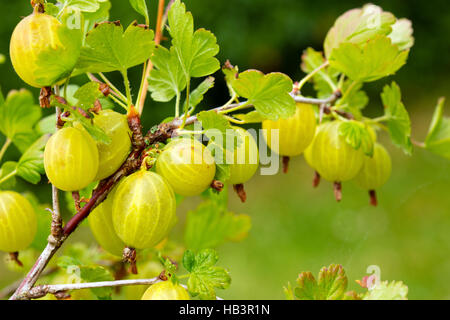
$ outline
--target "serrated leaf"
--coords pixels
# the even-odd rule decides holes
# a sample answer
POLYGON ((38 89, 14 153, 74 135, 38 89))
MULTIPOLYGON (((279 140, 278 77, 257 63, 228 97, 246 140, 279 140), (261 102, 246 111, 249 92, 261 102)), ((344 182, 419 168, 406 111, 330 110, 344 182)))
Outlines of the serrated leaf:
POLYGON ((389 283, 388 281, 384 281, 370 289, 363 297, 363 300, 407 300, 408 291, 408 287, 403 282, 399 281, 393 281, 389 283))
POLYGON ((370 133, 367 128, 365 124, 353 120, 341 123, 339 130, 339 134, 344 137, 346 142, 356 150, 362 149, 367 156, 372 157, 374 150, 374 142, 370 133))
POLYGON ((202 77, 212 74, 220 68, 220 62, 214 57, 218 54, 219 50, 215 36, 209 31, 203 29, 199 29, 194 32, 194 26, 192 14, 190 12, 186 12, 186 8, 184 4, 178 0, 176 0, 173 4, 168 14, 169 30, 172 37, 172 43, 187 79, 191 77, 202 77))
POLYGON ((94 102, 104 96, 100 90, 100 85, 96 82, 88 82, 76 91, 73 96, 74 99, 77 99, 77 104, 75 105, 85 110, 87 110, 94 107, 94 102))
POLYGON ((425 144, 426 148, 432 152, 445 158, 450 159, 450 118, 444 116, 444 112, 445 98, 438 99, 439 100, 434 113, 430 127, 428 135, 426 139, 425 144))
POLYGON ((197 296, 201 299, 215 299, 216 297, 215 288, 224 289, 228 288, 231 282, 231 279, 228 272, 223 268, 215 266, 215 265, 218 260, 218 256, 216 251, 209 249, 205 249, 194 255, 193 251, 187 250, 184 255, 183 260, 184 267, 190 272, 188 283, 188 291, 193 297, 197 296))
POLYGON ((146 0, 129 0, 131 5, 136 12, 142 15, 146 18, 146 21, 150 20, 149 19, 148 9, 147 7, 146 0))
POLYGON ((290 94, 293 88, 292 80, 287 76, 281 73, 272 73, 265 75, 261 72, 256 70, 249 70, 239 74, 239 78, 233 82, 233 87, 237 94, 242 97, 247 98, 249 103, 253 105, 258 112, 263 116, 271 120, 276 120, 280 118, 287 118, 291 116, 295 113, 296 107, 295 101, 290 94))
POLYGON ((388 37, 392 39, 392 43, 397 45, 400 50, 407 50, 411 48, 414 44, 413 30, 411 21, 407 19, 398 19, 395 24, 392 25, 392 31, 388 37))
POLYGON ((35 104, 33 97, 30 91, 23 89, 19 91, 11 91, 2 105, 0 103, 0 130, 3 134, 14 142, 22 152, 24 146, 28 147, 30 140, 34 140, 36 136, 33 131, 33 127, 41 117, 41 111, 38 105, 35 104))
POLYGON ((94 125, 91 120, 86 118, 82 115, 77 112, 72 112, 71 114, 75 119, 77 121, 81 124, 86 131, 90 134, 93 139, 100 143, 107 144, 111 143, 111 138, 99 127, 94 125))
MULTIPOLYGON (((80 269, 80 276, 83 281, 88 282, 92 282, 113 281, 114 278, 110 271, 105 268, 101 266, 82 266, 80 269)), ((91 289, 92 293, 102 300, 112 295, 112 287, 105 287, 103 288, 95 288, 91 289)))
POLYGON ((0 169, 0 180, 2 180, 6 177, 9 176, 9 178, 1 183, 0 184, 0 190, 10 190, 14 188, 16 183, 16 179, 14 173, 16 171, 17 167, 17 162, 9 161, 3 163, 0 169))
POLYGON ((62 256, 58 258, 56 263, 58 267, 65 269, 75 266, 81 266, 82 264, 82 262, 76 258, 68 256, 62 256))
POLYGON ((93 12, 97 11, 100 7, 99 1, 97 0, 58 0, 59 4, 60 3, 62 8, 73 7, 85 12, 93 12))
POLYGON ((154 35, 153 31, 136 25, 132 24, 124 31, 122 26, 111 23, 102 23, 87 34, 85 46, 82 48, 79 60, 77 64, 78 73, 90 72, 94 73, 103 72, 119 71, 124 72, 130 68, 143 63, 150 58, 154 50, 154 44, 153 39, 154 35))
POLYGON ((85 12, 83 13, 84 19, 84 24, 85 28, 84 29, 85 33, 87 33, 93 29, 96 23, 100 23, 109 20, 110 14, 111 5, 110 1, 106 0, 102 0, 99 4, 100 6, 98 10, 94 12, 85 12))
POLYGON ((402 149, 405 153, 410 155, 412 152, 412 145, 410 137, 411 135, 411 123, 409 115, 401 100, 401 92, 399 87, 394 81, 390 86, 386 85, 381 95, 381 96, 385 110, 385 114, 388 118, 387 123, 390 135, 392 140, 395 145, 402 149))
POLYGON ((343 101, 338 100, 339 109, 350 113, 358 120, 362 119, 362 114, 361 110, 367 106, 369 99, 366 93, 362 90, 363 83, 358 82, 354 82, 351 80, 347 79, 344 83, 342 87, 342 91, 345 92, 345 97, 346 95, 345 102, 341 103, 343 101))
POLYGON ((17 175, 29 182, 35 184, 39 183, 41 179, 41 175, 45 173, 44 169, 43 158, 43 151, 45 146, 47 142, 51 135, 44 135, 34 143, 30 146, 28 150, 24 152, 17 164, 17 175))
POLYGON ((345 292, 347 288, 348 280, 344 270, 341 265, 331 265, 327 268, 325 267, 320 270, 318 279, 317 281, 311 272, 304 272, 300 274, 297 280, 298 287, 295 288, 295 294, 298 299, 303 300, 341 300, 345 299, 345 292))
MULTIPOLYGON (((332 84, 337 87, 338 78, 338 72, 328 67, 318 72, 313 78, 314 87, 317 92, 318 98, 328 98, 333 92, 332 84)), ((308 74, 312 72, 324 64, 326 61, 322 53, 314 50, 313 48, 308 48, 303 52, 302 59, 301 70, 308 74)))
MULTIPOLYGON (((190 94, 189 104, 191 110, 195 108, 203 99, 208 90, 214 87, 214 83, 215 79, 212 77, 208 77, 202 82, 198 85, 196 89, 193 90, 190 94)), ((183 108, 183 111, 186 107, 186 101, 183 108)))
POLYGON ((206 130, 212 129, 216 129, 223 133, 225 133, 227 129, 232 129, 232 128, 228 120, 223 116, 212 110, 208 111, 204 111, 200 112, 197 116, 198 121, 200 121, 202 125, 202 127, 206 130))
POLYGON ((358 45, 351 43, 343 43, 338 48, 334 49, 329 61, 331 66, 346 75, 352 80, 362 82, 371 82, 396 73, 406 62, 408 57, 409 51, 402 51, 394 44, 392 44, 391 39, 385 36, 380 36, 370 40, 364 44, 358 45))
POLYGON ((186 78, 183 72, 182 67, 179 61, 174 48, 173 47, 169 50, 161 46, 160 46, 155 49, 152 59, 152 63, 154 64, 155 68, 151 71, 149 79, 149 89, 152 93, 151 95, 153 100, 163 102, 167 102, 173 99, 178 94, 186 88, 186 78))
POLYGON ((230 61, 228 59, 222 68, 222 72, 224 73, 226 83, 229 90, 230 97, 232 97, 236 95, 235 90, 233 89, 233 85, 234 81, 238 78, 239 70, 238 66, 235 66, 231 65, 230 61))
POLYGON ((245 215, 237 215, 231 212, 227 212, 226 207, 221 207, 215 202, 210 200, 202 203, 194 210, 189 212, 187 216, 185 235, 185 243, 186 247, 195 251, 210 248, 215 248, 226 241, 239 241, 246 237, 251 227, 251 221, 249 216, 245 215))
POLYGON ((334 55, 332 50, 339 47, 343 43, 362 44, 380 35, 388 35, 392 30, 391 26, 395 23, 396 19, 394 15, 389 12, 385 12, 378 6, 372 4, 368 4, 361 8, 348 11, 339 17, 336 21, 334 25, 327 34, 324 44, 325 53, 328 58, 334 55))
POLYGON ((245 114, 234 114, 233 117, 234 117, 245 122, 246 124, 255 123, 260 123, 267 119, 267 118, 263 116, 257 111, 252 111, 245 114))

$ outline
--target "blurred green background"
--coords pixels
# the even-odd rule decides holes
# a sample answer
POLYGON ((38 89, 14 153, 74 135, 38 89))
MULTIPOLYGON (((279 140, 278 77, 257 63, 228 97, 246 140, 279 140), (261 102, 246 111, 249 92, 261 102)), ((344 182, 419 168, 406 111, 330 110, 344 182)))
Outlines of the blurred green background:
MULTIPOLYGON (((248 201, 243 205, 232 195, 230 201, 231 211, 249 214, 252 218, 253 227, 248 238, 240 244, 229 243, 219 248, 221 260, 219 264, 229 268, 233 279, 230 289, 219 293, 225 298, 244 299, 284 299, 282 288, 288 281, 294 282, 299 272, 309 270, 316 274, 321 267, 334 263, 342 263, 350 277, 350 289, 358 289, 354 281, 366 275, 366 268, 371 265, 380 266, 382 280, 403 280, 409 287, 411 299, 450 299, 450 162, 417 148, 412 158, 408 157, 387 142, 393 158, 393 174, 388 184, 379 191, 380 204, 378 208, 369 207, 366 193, 349 184, 344 184, 344 201, 338 204, 334 201, 331 184, 323 183, 317 190, 311 187, 312 172, 302 158, 293 160, 289 175, 257 176, 246 186, 248 201)), ((302 76, 299 66, 302 51, 310 46, 320 51, 326 34, 336 18, 347 10, 364 5, 363 1, 241 0, 186 0, 188 9, 193 12, 196 26, 207 28, 214 32, 221 47, 219 57, 222 62, 229 59, 241 69, 254 68, 267 72, 282 71, 297 80, 302 76)), ((413 138, 423 142, 438 96, 450 96, 450 6, 447 1, 390 1, 376 2, 397 16, 411 19, 414 25, 416 42, 406 66, 402 68, 394 78, 401 86, 405 104, 411 115, 413 126, 413 138)), ((0 53, 6 54, 7 62, 0 66, 0 85, 4 93, 24 86, 13 70, 8 58, 9 39, 14 27, 22 17, 30 13, 29 0, 7 1, 0 2, 0 53)), ((148 101, 143 125, 149 128, 169 115, 173 107, 148 101)), ((365 86, 371 100, 366 115, 380 115, 382 111, 379 94, 383 86, 394 79, 390 78, 365 86)), ((138 18, 126 0, 112 0, 113 6, 110 18, 127 24, 138 18)), ((227 100, 227 91, 221 75, 217 74, 215 91, 208 96, 204 105, 216 106, 227 100)), ((5 270, 0 264, 0 288, 21 276, 5 270)), ((50 202, 49 186, 44 183, 38 187, 38 195, 42 203, 50 202)), ((197 203, 198 198, 184 202, 179 211, 180 218, 197 203)), ((93 239, 86 229, 75 234, 75 239, 90 243, 93 239)), ((135 67, 130 77, 136 84, 142 71, 135 67)), ((12 146, 5 159, 17 159, 18 153, 12 146)), ((147 1, 153 17, 156 10, 156 0, 147 1)), ((21 182, 17 188, 22 191, 31 190, 32 186, 21 182)), ((180 236, 180 228, 173 233, 176 238, 180 236)), ((112 80, 119 81, 117 75, 111 75, 112 80)))

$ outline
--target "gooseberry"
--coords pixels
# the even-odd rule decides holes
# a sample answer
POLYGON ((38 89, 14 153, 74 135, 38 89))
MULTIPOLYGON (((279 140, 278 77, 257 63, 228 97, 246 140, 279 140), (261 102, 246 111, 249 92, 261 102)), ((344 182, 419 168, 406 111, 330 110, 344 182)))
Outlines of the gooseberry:
POLYGON ((391 174, 391 170, 392 166, 390 156, 386 149, 380 144, 376 142, 374 149, 373 157, 366 156, 362 168, 354 180, 358 186, 369 191, 371 198, 371 205, 377 205, 375 190, 379 188, 385 184, 388 180, 391 174))
POLYGON ((190 300, 190 296, 185 288, 178 284, 175 284, 171 281, 162 281, 164 282, 159 282, 149 287, 142 297, 141 301, 142 300, 190 300))
POLYGON ((36 214, 32 206, 28 200, 17 192, 9 191, 0 191, 0 250, 2 251, 11 253, 20 251, 26 249, 32 242, 37 230, 37 219, 36 214))
POLYGON ((47 176, 51 183, 56 187, 64 191, 76 191, 84 188, 94 181, 99 167, 99 158, 98 149, 96 143, 92 138, 85 130, 72 127, 68 127, 57 131, 48 141, 44 151, 44 165, 47 176))
POLYGON ((74 68, 80 54, 81 44, 81 34, 80 30, 68 28, 54 17, 43 13, 36 12, 23 19, 16 27, 12 35, 10 46, 10 54, 12 63, 16 72, 22 79, 26 83, 34 87, 42 87, 51 86, 63 80, 69 76, 74 68))
POLYGON ((183 196, 192 196, 199 195, 209 187, 215 176, 216 168, 214 158, 209 150, 201 143, 194 139, 180 138, 172 141, 164 148, 156 163, 156 171, 167 180, 176 193, 183 196))
POLYGON ((94 124, 102 129, 111 140, 110 144, 98 143, 99 159, 99 168, 95 180, 101 180, 107 178, 117 171, 127 158, 131 148, 130 132, 126 116, 111 110, 104 110, 94 117, 94 124))
POLYGON ((296 113, 288 119, 280 119, 276 121, 270 120, 266 120, 262 122, 263 133, 268 146, 273 150, 277 150, 277 149, 274 143, 278 143, 278 154, 289 157, 297 156, 303 153, 313 140, 316 129, 316 115, 311 104, 297 103, 296 113), (270 130, 279 130, 279 142, 272 141, 270 130))
POLYGON ((114 195, 112 214, 114 228, 118 236, 128 247, 138 249, 150 248, 156 245, 168 235, 176 221, 176 202, 174 193, 171 187, 163 177, 155 173, 143 170, 139 171, 123 179, 118 185, 114 195))
POLYGON ((89 225, 92 232, 99 245, 104 249, 113 255, 121 257, 125 245, 121 239, 117 235, 114 229, 112 217, 112 209, 113 205, 114 193, 116 189, 113 189, 105 201, 92 211, 88 218, 89 225))

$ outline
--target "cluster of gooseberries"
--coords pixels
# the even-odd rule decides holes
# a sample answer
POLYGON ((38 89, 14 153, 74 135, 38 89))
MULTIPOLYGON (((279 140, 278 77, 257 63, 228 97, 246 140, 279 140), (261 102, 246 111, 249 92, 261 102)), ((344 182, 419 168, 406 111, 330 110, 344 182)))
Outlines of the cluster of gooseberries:
MULTIPOLYGON (((122 256, 125 248, 134 250, 152 248, 166 238, 177 220, 175 194, 182 196, 198 196, 210 187, 216 175, 216 162, 229 164, 229 175, 226 183, 233 185, 244 202, 246 197, 242 185, 251 179, 257 171, 259 161, 250 161, 259 156, 256 141, 246 130, 234 126, 239 142, 232 151, 226 149, 222 155, 213 154, 207 146, 189 136, 173 139, 159 151, 154 165, 150 168, 143 162, 142 168, 124 178, 116 185, 107 198, 89 215, 89 225, 96 239, 104 249, 114 255, 122 256)), ((268 146, 286 159, 303 154, 308 164, 323 178, 335 184, 335 188, 339 191, 342 182, 352 180, 372 194, 372 204, 376 203, 374 190, 384 184, 389 177, 391 169, 390 157, 384 147, 377 143, 372 157, 366 156, 362 151, 353 149, 338 132, 343 120, 328 121, 318 125, 313 105, 298 103, 295 114, 287 119, 263 121, 262 126, 267 131, 279 129, 279 141, 271 141, 271 134, 264 135, 268 146)), ((94 114, 92 121, 94 125, 102 129, 111 141, 107 144, 95 141, 79 121, 68 122, 49 139, 44 152, 44 168, 49 181, 58 189, 73 193, 114 174, 126 160, 132 148, 131 134, 126 116, 110 110, 103 110, 94 114)), ((55 18, 39 12, 35 12, 21 21, 15 30, 11 42, 11 59, 17 73, 27 83, 36 87, 45 87, 59 83, 69 75, 76 63, 81 44, 74 41, 77 37, 66 38, 69 31, 55 18), (41 57, 56 58, 61 63, 53 64, 54 69, 42 69, 40 61, 41 57)), ((13 253, 24 249, 30 245, 37 230, 36 214, 27 199, 15 192, 0 192, 0 250, 13 253)), ((143 299, 189 299, 187 292, 183 287, 169 280, 152 285, 144 294, 143 299)))

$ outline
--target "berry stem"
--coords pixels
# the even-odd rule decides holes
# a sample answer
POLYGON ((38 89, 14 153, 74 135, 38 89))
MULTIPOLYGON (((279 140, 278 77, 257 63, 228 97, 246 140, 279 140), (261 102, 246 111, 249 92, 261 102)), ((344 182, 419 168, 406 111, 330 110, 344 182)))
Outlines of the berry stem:
POLYGON ((19 252, 12 252, 14 253, 9 253, 9 258, 10 256, 11 261, 15 262, 19 267, 23 267, 23 263, 19 260, 19 252))
POLYGON ((283 156, 282 159, 283 167, 283 171, 286 175, 288 173, 289 167, 290 157, 287 156, 283 156))
POLYGON ((370 201, 370 205, 375 206, 373 207, 377 207, 378 203, 376 192, 375 190, 370 190, 369 193, 370 201))
POLYGON ((244 185, 242 184, 235 184, 237 185, 233 185, 233 187, 235 191, 239 197, 242 203, 245 203, 247 198, 246 191, 245 193, 244 185))
POLYGON ((334 185, 334 191, 335 197, 337 202, 340 202, 342 199, 342 183, 340 182, 335 182, 334 185))

